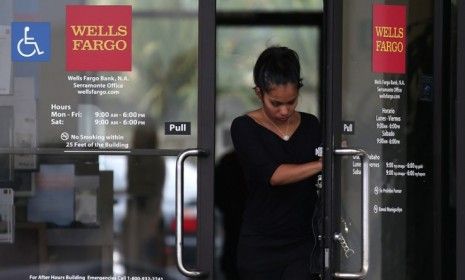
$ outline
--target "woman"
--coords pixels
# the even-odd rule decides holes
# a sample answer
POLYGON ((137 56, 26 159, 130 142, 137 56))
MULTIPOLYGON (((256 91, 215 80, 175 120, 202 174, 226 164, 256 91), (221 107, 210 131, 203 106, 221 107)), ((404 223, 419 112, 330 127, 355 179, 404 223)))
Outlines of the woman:
POLYGON ((285 47, 269 47, 259 57, 254 68, 255 92, 262 104, 261 108, 236 118, 231 125, 231 133, 235 149, 240 159, 246 178, 248 190, 248 196, 244 213, 238 248, 238 268, 242 279, 290 279, 294 280, 311 279, 310 267, 312 251, 316 245, 312 227, 312 217, 317 198, 315 183, 317 174, 322 170, 322 162, 315 154, 315 150, 321 143, 321 138, 318 120, 315 116, 295 110, 302 85, 299 58, 295 51, 285 47))

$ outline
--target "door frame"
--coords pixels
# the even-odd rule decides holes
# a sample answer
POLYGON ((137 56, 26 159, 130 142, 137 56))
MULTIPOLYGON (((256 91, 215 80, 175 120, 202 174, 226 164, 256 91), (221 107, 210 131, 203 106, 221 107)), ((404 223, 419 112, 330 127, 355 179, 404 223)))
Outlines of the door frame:
POLYGON ((457 46, 453 46, 457 51, 456 86, 455 113, 455 142, 455 166, 456 188, 456 236, 456 271, 457 275, 456 279, 465 279, 465 250, 465 175, 463 171, 465 170, 465 129, 461 120, 465 120, 465 79, 461 78, 465 76, 465 22, 463 19, 465 16, 465 5, 464 1, 457 1, 457 46))
POLYGON ((198 221, 197 244, 197 266, 200 270, 208 273, 207 279, 213 279, 214 275, 214 183, 215 145, 215 121, 216 113, 215 109, 216 75, 216 0, 199 0, 198 15, 198 34, 199 38, 198 63, 198 148, 208 151, 208 156, 198 158, 198 167, 197 216, 198 221))
POLYGON ((326 0, 324 7, 324 26, 323 30, 325 43, 324 52, 324 62, 325 68, 323 85, 325 89, 325 93, 323 101, 322 114, 324 120, 323 125, 324 152, 323 186, 324 207, 323 210, 324 231, 323 240, 323 279, 332 279, 334 268, 333 264, 336 257, 335 250, 335 243, 331 234, 338 231, 337 224, 333 221, 336 213, 340 213, 340 208, 336 201, 340 201, 340 195, 335 184, 340 185, 334 178, 339 178, 339 170, 334 168, 334 156, 333 152, 335 145, 341 141, 338 131, 341 126, 341 95, 336 93, 341 92, 342 76, 342 2, 338 0, 326 0))
MULTIPOLYGON (((197 268, 208 273, 208 279, 213 279, 214 247, 214 225, 213 196, 215 140, 215 116, 216 34, 215 30, 216 8, 216 0, 198 0, 198 106, 197 110, 198 130, 197 148, 207 151, 208 157, 199 157, 197 168, 198 175, 197 180, 198 191, 197 198, 198 229, 197 236, 197 268)), ((179 149, 131 149, 118 151, 69 149, 40 147, 30 148, 16 148, 11 146, 0 148, 0 155, 68 155, 72 154, 78 156, 91 154, 98 155, 130 155, 153 156, 178 156, 184 151, 179 149)), ((168 12, 141 12, 135 11, 131 14, 143 17, 162 16, 173 16, 168 12)), ((187 11, 180 14, 190 17, 195 17, 195 12, 187 11)))
MULTIPOLYGON (((447 275, 445 270, 451 267, 450 262, 445 261, 443 257, 447 252, 448 245, 455 243, 445 241, 447 230, 455 231, 457 256, 456 263, 457 272, 456 279, 465 278, 465 267, 460 265, 465 259, 465 176, 463 172, 465 165, 465 147, 460 143, 465 143, 465 128, 456 120, 465 119, 465 81, 458 78, 465 76, 465 22, 457 20, 458 28, 457 33, 457 79, 456 114, 450 115, 456 125, 445 123, 443 114, 448 102, 452 102, 453 93, 444 94, 447 78, 455 78, 447 75, 445 69, 449 65, 447 59, 447 45, 445 33, 445 21, 450 19, 445 12, 451 3, 443 0, 434 0, 434 46, 433 61, 434 65, 433 89, 435 102, 433 116, 435 120, 433 124, 435 129, 433 154, 434 160, 434 191, 435 199, 433 204, 435 224, 441 225, 434 230, 434 242, 431 255, 434 265, 434 279, 441 279, 443 275, 447 275), (445 219, 448 212, 443 210, 447 207, 448 192, 454 192, 456 187, 457 221, 445 219), (456 166, 455 173, 444 169, 447 159, 456 166), (455 163, 451 160, 454 156, 447 154, 449 146, 456 151, 455 163), (450 139, 443 137, 448 130, 455 130, 456 134, 452 133, 450 139), (454 173, 457 184, 453 184, 454 178, 443 178, 454 173), (456 227, 450 224, 456 222, 456 227)), ((325 66, 323 88, 326 89, 322 114, 324 118, 324 186, 324 233, 323 239, 324 253, 323 259, 324 267, 324 279, 333 279, 334 267, 333 263, 337 260, 336 247, 332 234, 339 231, 336 218, 340 212, 340 196, 339 192, 340 182, 334 178, 339 178, 339 170, 335 164, 336 160, 333 154, 333 150, 339 147, 342 124, 341 118, 342 54, 342 18, 343 0, 326 0, 324 7, 324 62, 325 66)), ((458 19, 465 17, 465 3, 458 1, 458 19)))

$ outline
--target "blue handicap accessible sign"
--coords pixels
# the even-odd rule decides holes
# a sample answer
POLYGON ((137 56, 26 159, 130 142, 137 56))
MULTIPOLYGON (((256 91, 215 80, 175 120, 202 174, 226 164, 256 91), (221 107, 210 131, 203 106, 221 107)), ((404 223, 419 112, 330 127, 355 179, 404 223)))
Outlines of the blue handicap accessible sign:
POLYGON ((50 60, 51 50, 51 30, 49 22, 13 22, 11 27, 12 35, 11 42, 12 60, 18 62, 42 62, 50 60))

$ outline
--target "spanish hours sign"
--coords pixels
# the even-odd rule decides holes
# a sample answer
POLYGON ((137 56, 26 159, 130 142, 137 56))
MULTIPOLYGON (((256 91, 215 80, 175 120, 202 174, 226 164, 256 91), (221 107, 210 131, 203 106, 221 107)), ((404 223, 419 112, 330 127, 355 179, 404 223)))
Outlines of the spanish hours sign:
POLYGON ((66 8, 66 71, 130 71, 132 66, 132 37, 131 33, 132 19, 132 7, 128 5, 101 6, 83 5, 68 5, 66 8))
POLYGON ((386 73, 405 74, 406 68, 406 5, 395 5, 373 4, 373 31, 372 70, 376 73, 386 73))

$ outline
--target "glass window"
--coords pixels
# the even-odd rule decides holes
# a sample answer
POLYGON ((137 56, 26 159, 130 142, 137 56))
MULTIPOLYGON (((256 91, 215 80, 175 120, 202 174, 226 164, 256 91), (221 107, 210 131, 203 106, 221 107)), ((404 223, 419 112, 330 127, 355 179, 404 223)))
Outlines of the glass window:
POLYGON ((233 0, 217 0, 217 9, 222 11, 247 10, 281 11, 293 11, 312 10, 314 11, 323 10, 323 1, 319 0, 233 0))
MULTIPOLYGON (((121 145, 113 147, 119 149, 146 148, 155 147, 135 147, 134 136, 140 129, 155 130, 159 137, 156 148, 163 149, 182 149, 196 146, 197 126, 197 77, 198 21, 196 11, 187 13, 183 12, 158 13, 159 9, 148 14, 132 13, 132 70, 125 72, 68 72, 64 69, 66 64, 65 45, 65 3, 47 3, 40 4, 43 10, 34 11, 44 18, 50 18, 52 34, 51 38, 52 60, 48 63, 13 63, 12 88, 15 92, 13 100, 18 100, 17 108, 21 107, 22 114, 29 113, 37 122, 37 133, 32 140, 32 147, 49 148, 91 148, 87 146, 77 146, 71 147, 60 137, 65 133, 74 136, 104 135, 109 136, 116 135, 121 139, 116 139, 121 145), (191 134, 186 136, 177 136, 165 135, 165 122, 191 122, 191 134), (88 81, 78 81, 84 77, 122 78, 122 82, 88 81), (106 86, 105 91, 98 88, 87 89, 87 86, 106 86), (94 92, 113 92, 103 95, 94 92)), ((90 1, 94 4, 123 4, 128 1, 90 1)), ((22 14, 24 7, 19 6, 14 9, 15 14, 22 14)), ((183 10, 185 5, 180 2, 172 6, 183 10)), ((77 0, 72 4, 80 4, 77 0)), ((146 3, 155 1, 140 1, 146 3)))
MULTIPOLYGON (((163 153, 162 149, 183 149, 196 146, 197 132, 198 21, 197 12, 198 1, 96 1, 73 0, 65 1, 8 0, 0 3, 0 54, 9 59, 10 23, 14 21, 46 21, 50 26, 50 60, 42 63, 7 61, 1 65, 0 98, 0 126, 2 130, 0 149, 38 149, 39 154, 0 154, 0 187, 14 189, 14 212, 7 212, 3 206, 2 190, 0 194, 0 243, 5 232, 16 239, 14 243, 0 246, 0 279, 19 279, 30 275, 153 276, 165 279, 181 279, 175 265, 175 156, 157 156, 138 153, 129 155, 129 149, 145 149, 163 153), (67 5, 73 5, 75 9, 83 3, 91 5, 131 5, 131 37, 130 68, 109 72, 93 69, 67 70, 66 39, 75 30, 66 29, 67 5), (191 135, 165 135, 165 122, 191 122, 191 135), (119 155, 103 155, 106 151, 96 151, 102 143, 125 143, 114 148, 119 155), (66 147, 75 149, 79 153, 56 154, 66 147), (9 225, 11 221, 17 221, 13 231, 9 225), (67 147, 68 142, 83 145, 67 147)), ((185 249, 184 262, 189 265, 195 263, 196 239, 197 162, 190 158, 184 165, 185 186, 184 199, 185 249)), ((114 30, 109 23, 97 31, 88 31, 86 37, 105 37, 114 30)), ((99 42, 108 38, 90 38, 86 42, 99 42)), ((107 19, 120 19, 107 11, 107 19)), ((94 26, 78 22, 79 28, 94 26)), ((29 34, 30 39, 42 37, 29 34)), ((35 48, 42 48, 41 40, 35 48)), ((108 59, 102 55, 97 61, 108 59)))
POLYGON ((173 10, 196 11, 198 8, 198 1, 194 0, 175 0, 171 1, 161 0, 139 0, 135 1, 131 0, 87 0, 86 3, 90 5, 132 5, 134 11, 160 11, 173 10))

